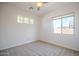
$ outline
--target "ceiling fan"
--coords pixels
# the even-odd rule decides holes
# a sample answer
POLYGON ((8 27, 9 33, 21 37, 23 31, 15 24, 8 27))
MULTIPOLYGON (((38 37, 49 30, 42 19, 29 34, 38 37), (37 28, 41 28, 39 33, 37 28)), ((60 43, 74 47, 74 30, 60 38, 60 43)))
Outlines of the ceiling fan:
MULTIPOLYGON (((41 7, 42 7, 49 2, 36 2, 36 7, 38 11, 39 11, 41 7)), ((35 9, 33 7, 29 7, 30 11, 31 10, 35 9)))
POLYGON ((37 2, 37 10, 39 11, 42 6, 45 6, 43 5, 49 3, 47 2, 37 2))

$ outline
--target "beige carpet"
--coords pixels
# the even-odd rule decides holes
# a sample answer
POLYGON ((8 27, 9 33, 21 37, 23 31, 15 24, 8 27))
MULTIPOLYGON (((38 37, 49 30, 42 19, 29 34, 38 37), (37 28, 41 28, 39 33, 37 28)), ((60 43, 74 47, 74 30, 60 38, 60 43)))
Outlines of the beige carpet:
POLYGON ((0 56, 75 56, 79 55, 79 52, 74 51, 69 49, 64 48, 51 44, 40 41, 35 41, 37 42, 31 42, 33 43, 26 44, 19 46, 8 49, 1 51, 0 52, 0 56))

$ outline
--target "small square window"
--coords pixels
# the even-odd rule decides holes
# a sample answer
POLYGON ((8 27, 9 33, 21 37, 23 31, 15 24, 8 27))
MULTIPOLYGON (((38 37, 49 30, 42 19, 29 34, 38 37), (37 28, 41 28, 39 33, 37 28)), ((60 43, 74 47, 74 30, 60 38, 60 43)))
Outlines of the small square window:
POLYGON ((23 17, 21 16, 17 16, 17 22, 19 23, 23 23, 23 17))
POLYGON ((23 23, 23 17, 21 15, 20 19, 20 23, 23 23))
POLYGON ((29 24, 29 18, 25 17, 24 19, 24 23, 29 24))
POLYGON ((31 17, 30 20, 30 24, 34 24, 34 21, 31 17))
POLYGON ((20 16, 17 16, 17 22, 20 23, 20 16))

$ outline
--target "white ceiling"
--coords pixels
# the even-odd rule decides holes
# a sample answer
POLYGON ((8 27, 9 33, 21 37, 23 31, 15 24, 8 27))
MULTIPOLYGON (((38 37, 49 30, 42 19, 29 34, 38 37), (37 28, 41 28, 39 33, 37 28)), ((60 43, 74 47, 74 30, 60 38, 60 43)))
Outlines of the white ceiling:
POLYGON ((79 3, 77 2, 49 2, 43 5, 45 6, 41 7, 42 8, 38 11, 37 9, 36 2, 11 2, 13 3, 9 3, 15 6, 28 12, 31 12, 39 16, 42 16, 46 14, 59 8, 65 7, 64 8, 68 7, 79 6, 79 3), (33 7, 33 10, 29 10, 29 7, 33 7))

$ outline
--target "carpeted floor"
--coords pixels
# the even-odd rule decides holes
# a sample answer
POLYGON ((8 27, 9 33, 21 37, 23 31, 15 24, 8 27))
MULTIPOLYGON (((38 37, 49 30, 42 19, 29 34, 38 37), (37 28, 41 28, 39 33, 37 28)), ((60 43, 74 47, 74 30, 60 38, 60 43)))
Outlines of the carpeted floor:
POLYGON ((74 51, 69 49, 64 48, 51 44, 40 41, 35 41, 37 42, 31 42, 33 43, 26 44, 19 46, 11 48, 1 51, 0 52, 0 56, 79 56, 79 52, 74 51))

